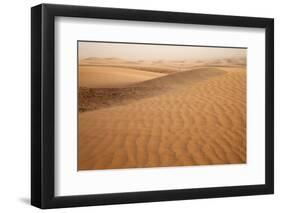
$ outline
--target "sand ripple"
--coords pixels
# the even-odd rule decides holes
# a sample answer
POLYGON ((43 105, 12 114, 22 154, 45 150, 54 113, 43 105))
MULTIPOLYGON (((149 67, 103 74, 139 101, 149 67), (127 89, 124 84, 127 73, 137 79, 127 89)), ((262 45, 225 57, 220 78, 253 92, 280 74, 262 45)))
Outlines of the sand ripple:
MULTIPOLYGON (((243 69, 212 76, 213 70, 209 70, 210 74, 208 78, 203 75, 196 81, 190 81, 157 96, 142 98, 124 105, 118 105, 107 108, 85 112, 79 114, 79 151, 78 166, 79 170, 101 169, 154 167, 169 166, 181 166, 215 164, 246 163, 246 71, 243 69)), ((159 79, 155 79, 155 85, 165 85, 173 83, 172 76, 165 76, 170 78, 159 83, 159 79)))

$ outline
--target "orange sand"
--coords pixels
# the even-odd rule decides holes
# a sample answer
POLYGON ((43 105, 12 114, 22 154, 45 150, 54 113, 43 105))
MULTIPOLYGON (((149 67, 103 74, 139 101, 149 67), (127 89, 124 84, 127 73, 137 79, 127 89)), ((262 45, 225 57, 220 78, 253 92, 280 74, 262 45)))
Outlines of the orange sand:
POLYGON ((112 104, 106 107, 79 113, 79 137, 78 170, 154 167, 202 165, 237 163, 246 163, 246 72, 245 68, 214 67, 197 69, 161 76, 155 76, 150 73, 137 73, 142 71, 133 71, 135 76, 133 77, 123 73, 119 80, 107 78, 106 84, 112 84, 118 87, 130 87, 135 86, 140 90, 150 88, 157 88, 157 95, 137 97, 123 104, 112 104), (123 82, 124 76, 127 80, 123 82))

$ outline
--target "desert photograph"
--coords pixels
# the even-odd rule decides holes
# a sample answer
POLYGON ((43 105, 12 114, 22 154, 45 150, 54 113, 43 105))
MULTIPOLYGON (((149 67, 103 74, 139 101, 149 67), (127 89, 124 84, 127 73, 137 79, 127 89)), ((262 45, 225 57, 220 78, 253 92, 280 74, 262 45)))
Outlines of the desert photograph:
POLYGON ((77 171, 88 170, 119 169, 162 167, 212 165, 233 164, 243 164, 247 163, 246 118, 247 47, 229 47, 159 44, 123 43, 111 42, 77 41, 78 101, 78 156, 77 171))

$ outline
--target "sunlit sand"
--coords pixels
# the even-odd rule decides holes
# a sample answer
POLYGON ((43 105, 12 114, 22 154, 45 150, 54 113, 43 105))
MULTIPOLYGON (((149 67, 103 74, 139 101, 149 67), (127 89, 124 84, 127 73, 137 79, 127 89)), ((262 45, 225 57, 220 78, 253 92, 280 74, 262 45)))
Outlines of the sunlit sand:
POLYGON ((160 167, 177 166, 185 166, 246 163, 246 66, 243 60, 235 60, 175 61, 163 60, 159 61, 147 60, 137 61, 126 59, 89 58, 80 61, 79 72, 79 123, 78 170, 160 167))

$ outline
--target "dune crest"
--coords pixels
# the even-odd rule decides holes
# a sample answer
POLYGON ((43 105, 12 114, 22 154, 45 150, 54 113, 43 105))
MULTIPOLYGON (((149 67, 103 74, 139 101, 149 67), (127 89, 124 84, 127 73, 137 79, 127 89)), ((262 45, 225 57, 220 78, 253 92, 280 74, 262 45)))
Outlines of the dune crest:
MULTIPOLYGON (((135 101, 145 98, 151 97, 165 93, 170 92, 170 90, 179 88, 183 87, 187 88, 192 86, 197 83, 216 76, 220 75, 225 74, 225 71, 215 68, 203 68, 199 69, 195 69, 187 71, 180 72, 168 75, 162 75, 160 74, 158 78, 154 76, 150 79, 143 78, 137 83, 131 84, 126 87, 110 88, 95 88, 79 87, 79 111, 81 112, 100 109, 114 106, 128 104, 135 101)), ((124 77, 124 74, 119 77, 121 78, 124 77)), ((108 80, 112 82, 112 79, 108 80)))

